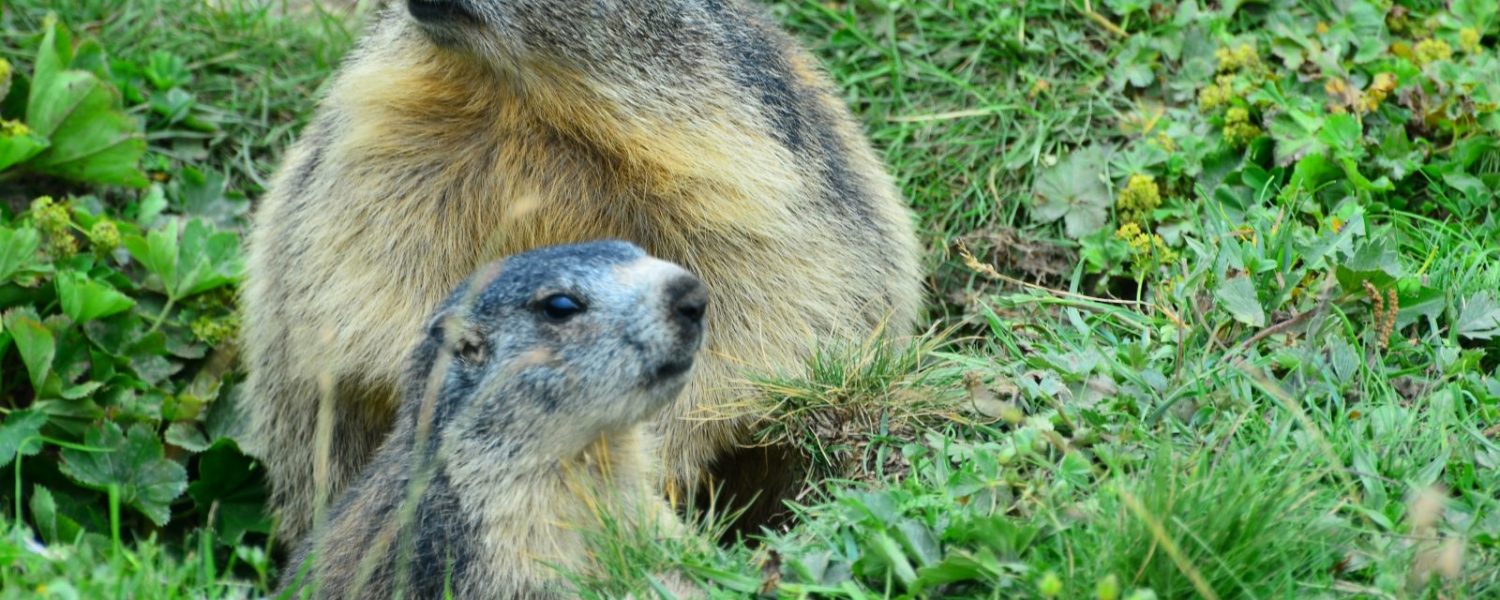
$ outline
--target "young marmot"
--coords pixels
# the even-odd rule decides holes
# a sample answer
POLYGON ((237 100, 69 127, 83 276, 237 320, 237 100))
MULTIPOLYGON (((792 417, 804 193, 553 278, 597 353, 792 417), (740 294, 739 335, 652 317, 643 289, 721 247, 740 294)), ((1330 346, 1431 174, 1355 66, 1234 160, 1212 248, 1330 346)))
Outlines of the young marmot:
POLYGON ((387 6, 333 79, 320 108, 287 156, 255 215, 243 299, 251 450, 266 466, 281 541, 295 541, 311 525, 314 513, 352 480, 393 425, 400 365, 425 315, 470 271, 492 259, 540 246, 607 238, 625 239, 699 274, 712 291, 714 324, 703 359, 685 393, 657 421, 668 493, 692 491, 710 480, 739 496, 765 491, 751 521, 776 508, 801 471, 791 452, 742 448, 756 416, 729 409, 745 397, 741 377, 801 368, 816 343, 861 341, 880 331, 901 335, 912 333, 921 307, 921 272, 912 215, 850 114, 810 56, 756 8, 736 0, 405 0, 387 6))
POLYGON ((395 427, 364 472, 332 508, 328 520, 305 539, 282 575, 282 588, 314 589, 323 598, 443 598, 562 598, 570 593, 555 569, 583 567, 589 554, 580 532, 605 509, 614 517, 660 519, 654 526, 676 528, 671 513, 652 481, 645 423, 677 396, 686 384, 703 336, 707 291, 699 279, 679 266, 650 257, 629 242, 608 241, 546 248, 509 257, 483 268, 463 282, 437 310, 410 359, 395 427))

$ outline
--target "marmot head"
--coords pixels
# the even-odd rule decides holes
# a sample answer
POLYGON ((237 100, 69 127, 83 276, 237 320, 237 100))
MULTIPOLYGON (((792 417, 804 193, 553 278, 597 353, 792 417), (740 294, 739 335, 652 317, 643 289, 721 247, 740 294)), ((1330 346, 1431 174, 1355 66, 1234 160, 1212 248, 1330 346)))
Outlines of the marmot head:
POLYGON ((437 308, 411 361, 402 419, 413 423, 424 406, 430 406, 434 444, 439 437, 511 449, 544 458, 574 451, 603 434, 628 428, 648 419, 674 399, 686 383, 704 335, 707 289, 699 278, 677 265, 649 256, 637 246, 619 240, 548 247, 517 254, 478 269, 437 308))
POLYGON ((725 0, 405 0, 406 14, 397 18, 408 18, 436 45, 480 57, 484 62, 513 72, 536 67, 561 69, 605 80, 652 78, 666 73, 685 74, 706 54, 700 46, 722 22, 715 14, 727 10, 725 0))

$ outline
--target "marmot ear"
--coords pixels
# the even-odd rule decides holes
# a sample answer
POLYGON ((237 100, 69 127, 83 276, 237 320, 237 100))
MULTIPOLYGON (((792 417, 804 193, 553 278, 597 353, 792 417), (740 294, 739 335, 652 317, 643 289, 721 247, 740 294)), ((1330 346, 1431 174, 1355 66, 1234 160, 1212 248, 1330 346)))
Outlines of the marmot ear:
POLYGON ((490 357, 490 346, 488 340, 478 332, 471 329, 464 329, 453 338, 453 353, 463 361, 473 364, 482 364, 490 357))

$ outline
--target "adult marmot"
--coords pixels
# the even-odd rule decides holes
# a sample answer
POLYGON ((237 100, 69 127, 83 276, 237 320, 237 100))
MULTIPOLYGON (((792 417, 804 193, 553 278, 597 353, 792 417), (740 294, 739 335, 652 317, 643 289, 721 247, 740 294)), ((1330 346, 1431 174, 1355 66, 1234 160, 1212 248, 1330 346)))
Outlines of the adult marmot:
POLYGON ((676 529, 673 517, 652 478, 645 423, 675 398, 686 384, 703 336, 707 291, 699 278, 626 242, 609 241, 545 248, 510 257, 483 268, 461 284, 434 314, 411 358, 395 426, 367 468, 333 506, 329 520, 305 538, 282 576, 282 588, 314 589, 321 598, 441 598, 564 598, 571 594, 555 568, 586 569, 589 550, 581 534, 602 509, 639 525, 676 529))
POLYGON ((252 451, 267 468, 282 541, 296 541, 326 498, 343 490, 393 425, 400 366, 424 317, 460 279, 487 260, 537 247, 602 238, 625 239, 699 274, 714 298, 705 356, 682 398, 658 418, 668 491, 691 490, 710 480, 739 496, 765 490, 751 523, 776 506, 799 472, 787 452, 741 448, 754 415, 723 415, 727 403, 743 398, 735 383, 742 375, 800 368, 816 342, 861 340, 878 331, 910 333, 921 308, 921 272, 912 215, 850 115, 810 56, 755 8, 735 0, 408 0, 387 6, 336 75, 319 109, 286 157, 254 219, 243 300, 252 451))

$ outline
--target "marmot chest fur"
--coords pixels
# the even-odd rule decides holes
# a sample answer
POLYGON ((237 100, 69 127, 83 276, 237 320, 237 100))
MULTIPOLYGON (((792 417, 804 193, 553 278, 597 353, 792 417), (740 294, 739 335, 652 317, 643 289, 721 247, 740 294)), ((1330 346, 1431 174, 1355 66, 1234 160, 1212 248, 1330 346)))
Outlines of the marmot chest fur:
POLYGON ((394 430, 347 492, 334 503, 328 520, 303 542, 283 575, 283 587, 311 588, 322 598, 441 598, 562 598, 571 596, 555 568, 585 569, 589 551, 581 534, 602 511, 634 525, 673 529, 675 522, 652 479, 646 422, 675 398, 687 383, 703 335, 706 289, 698 278, 676 265, 656 259, 626 242, 605 241, 541 249, 509 257, 472 275, 437 309, 410 360, 394 430))
POLYGON ((243 300, 252 452, 265 463, 279 520, 278 540, 296 541, 317 510, 349 483, 393 425, 401 364, 424 317, 470 271, 494 258, 542 246, 605 238, 623 239, 694 271, 707 283, 714 299, 705 355, 686 391, 656 422, 669 490, 692 491, 714 477, 728 489, 767 492, 762 501, 774 506, 796 465, 768 465, 762 452, 737 449, 755 416, 729 413, 741 375, 800 368, 815 343, 860 340, 878 331, 910 333, 921 309, 921 279, 913 217, 861 132, 809 55, 753 7, 736 0, 407 0, 388 7, 336 75, 314 118, 290 151, 255 215, 243 300))

